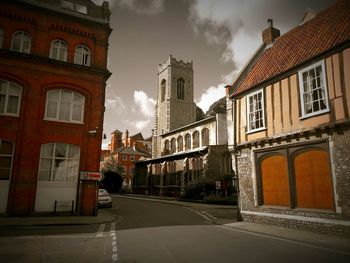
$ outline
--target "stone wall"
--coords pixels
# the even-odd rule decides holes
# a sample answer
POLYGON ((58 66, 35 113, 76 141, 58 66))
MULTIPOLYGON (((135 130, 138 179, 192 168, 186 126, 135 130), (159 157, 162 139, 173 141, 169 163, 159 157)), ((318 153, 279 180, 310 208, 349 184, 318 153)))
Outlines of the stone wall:
POLYGON ((334 169, 336 181, 336 198, 338 198, 338 204, 341 210, 342 218, 350 221, 350 130, 344 130, 340 133, 334 133, 330 142, 331 147, 333 143, 333 159, 334 169))
MULTIPOLYGON (((255 160, 255 151, 265 147, 248 145, 238 148, 236 157, 232 152, 237 161, 236 172, 239 177, 240 197, 242 216, 244 220, 251 221, 257 221, 263 223, 268 223, 300 229, 305 229, 338 234, 350 235, 350 173, 350 132, 346 127, 344 127, 320 134, 318 138, 323 138, 329 146, 329 153, 331 165, 331 170, 335 192, 335 211, 295 208, 258 205, 257 174, 255 160)), ((318 139, 305 137, 300 139, 300 142, 312 141, 318 139)), ((277 146, 290 145, 293 143, 285 141, 280 141, 277 146)), ((267 150, 269 145, 264 145, 267 150)), ((294 145, 298 144, 293 141, 294 145)))

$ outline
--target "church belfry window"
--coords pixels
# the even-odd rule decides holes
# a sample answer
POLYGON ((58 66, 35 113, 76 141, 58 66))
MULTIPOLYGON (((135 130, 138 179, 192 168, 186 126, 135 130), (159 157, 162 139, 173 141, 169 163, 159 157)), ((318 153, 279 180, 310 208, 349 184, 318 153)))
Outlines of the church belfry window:
POLYGON ((184 90, 185 82, 183 78, 179 78, 177 81, 177 99, 180 100, 184 100, 184 90))
POLYGON ((166 81, 164 78, 161 83, 161 102, 164 102, 165 100, 166 86, 166 81))

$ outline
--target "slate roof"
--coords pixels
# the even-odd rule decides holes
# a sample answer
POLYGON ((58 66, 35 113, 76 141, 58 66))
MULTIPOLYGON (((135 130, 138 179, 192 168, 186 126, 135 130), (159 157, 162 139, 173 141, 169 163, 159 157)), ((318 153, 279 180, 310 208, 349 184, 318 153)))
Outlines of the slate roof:
POLYGON ((321 12, 312 19, 298 26, 276 39, 272 46, 261 53, 257 53, 258 58, 254 59, 256 63, 249 67, 248 72, 242 72, 243 80, 233 84, 233 96, 235 96, 283 74, 303 64, 345 44, 350 42, 350 0, 340 0, 332 6, 321 12))
POLYGON ((147 154, 138 150, 136 150, 131 147, 121 147, 117 149, 116 150, 116 151, 112 153, 119 153, 133 155, 137 154, 138 155, 147 155, 147 154))

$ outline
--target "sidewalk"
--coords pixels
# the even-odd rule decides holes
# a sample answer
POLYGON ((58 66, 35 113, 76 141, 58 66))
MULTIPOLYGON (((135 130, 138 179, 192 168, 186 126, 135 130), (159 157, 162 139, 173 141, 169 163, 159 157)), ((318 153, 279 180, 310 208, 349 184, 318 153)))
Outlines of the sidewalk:
POLYGON ((166 197, 162 197, 145 195, 137 195, 129 194, 119 195, 115 195, 111 194, 111 196, 114 196, 122 198, 127 198, 141 200, 145 200, 154 202, 158 202, 176 205, 180 205, 180 206, 205 209, 207 208, 214 209, 231 209, 236 208, 236 206, 228 205, 221 205, 211 204, 199 203, 187 201, 178 201, 177 198, 166 197))
POLYGON ((283 240, 287 242, 297 243, 308 246, 312 247, 316 247, 339 253, 345 254, 350 256, 350 238, 332 235, 299 230, 271 225, 248 222, 237 222, 223 225, 223 227, 231 229, 234 231, 238 231, 245 232, 255 235, 266 235, 279 240, 283 240))
POLYGON ((115 221, 116 216, 103 210, 98 210, 98 216, 44 216, 22 217, 14 217, 0 216, 0 226, 42 226, 47 225, 45 226, 54 225, 76 225, 95 224, 99 224, 111 222, 115 221))

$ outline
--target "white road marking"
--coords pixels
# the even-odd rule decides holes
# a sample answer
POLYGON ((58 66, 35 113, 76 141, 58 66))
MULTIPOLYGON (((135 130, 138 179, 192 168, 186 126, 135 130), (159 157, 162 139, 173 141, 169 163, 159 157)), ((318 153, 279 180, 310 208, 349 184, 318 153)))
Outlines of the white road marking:
POLYGON ((96 237, 103 237, 103 233, 105 226, 105 224, 101 224, 96 234, 96 237))
POLYGON ((202 217, 207 221, 215 221, 217 218, 204 211, 197 211, 193 209, 189 208, 186 209, 188 209, 202 217))
POLYGON ((112 238, 112 260, 113 262, 117 262, 118 260, 118 252, 117 247, 116 230, 116 222, 113 222, 111 225, 110 235, 112 238))

